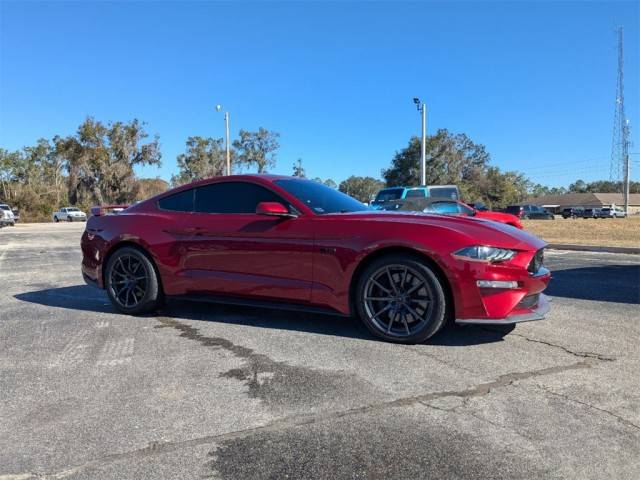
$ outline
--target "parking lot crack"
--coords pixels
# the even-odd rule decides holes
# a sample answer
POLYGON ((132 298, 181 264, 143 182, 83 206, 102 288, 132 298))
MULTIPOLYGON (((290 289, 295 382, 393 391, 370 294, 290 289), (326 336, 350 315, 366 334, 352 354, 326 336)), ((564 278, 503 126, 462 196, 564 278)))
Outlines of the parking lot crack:
POLYGON ((571 397, 565 394, 560 393, 553 390, 543 385, 536 385, 536 387, 546 392, 555 396, 560 397, 567 401, 578 404, 605 414, 615 418, 616 419, 627 426, 635 429, 640 431, 640 426, 621 416, 609 410, 598 407, 594 405, 571 397))
MULTIPOLYGON (((557 348, 573 356, 583 358, 589 358, 605 362, 616 361, 616 357, 608 355, 593 352, 575 351, 568 348, 562 345, 538 339, 532 338, 522 334, 515 333, 511 333, 510 336, 522 338, 529 342, 541 344, 555 348, 557 348)), ((481 327, 487 331, 495 331, 489 327, 481 327)))
MULTIPOLYGON (((146 447, 108 455, 53 473, 27 473, 25 478, 63 479, 83 471, 133 458, 138 458, 175 451, 184 448, 195 447, 201 445, 242 438, 257 433, 275 431, 287 428, 303 426, 342 418, 355 415, 373 413, 396 407, 402 407, 420 404, 427 406, 429 401, 447 397, 458 397, 463 399, 463 406, 468 398, 487 395, 494 390, 511 385, 517 381, 579 369, 590 368, 593 360, 589 359, 572 364, 522 372, 515 372, 501 375, 492 381, 476 385, 465 389, 433 392, 386 401, 376 402, 343 410, 333 410, 312 414, 299 414, 282 417, 264 425, 213 435, 190 439, 165 442, 151 441, 146 447)), ((185 332, 193 333, 188 326, 175 322, 186 328, 185 332)))

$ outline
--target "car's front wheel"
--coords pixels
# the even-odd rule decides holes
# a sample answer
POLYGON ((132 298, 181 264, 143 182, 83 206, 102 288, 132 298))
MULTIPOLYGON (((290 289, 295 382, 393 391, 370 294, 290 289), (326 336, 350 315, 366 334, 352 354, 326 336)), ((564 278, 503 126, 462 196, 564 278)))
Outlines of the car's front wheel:
POLYGON ((136 248, 132 247, 123 247, 115 252, 109 259, 105 273, 105 284, 108 295, 113 305, 120 311, 124 313, 134 315, 146 313, 154 310, 160 306, 162 294, 157 273, 152 263, 146 255, 136 248))
POLYGON ((55 215, 53 219, 55 223, 58 223, 59 221, 58 217, 56 216, 55 215))
POLYGON ((364 269, 359 277, 355 293, 355 306, 360 317, 369 330, 379 338, 400 343, 420 343, 438 333, 445 323, 447 309, 446 296, 441 282, 436 274, 420 258, 403 254, 393 254, 376 259, 364 269))

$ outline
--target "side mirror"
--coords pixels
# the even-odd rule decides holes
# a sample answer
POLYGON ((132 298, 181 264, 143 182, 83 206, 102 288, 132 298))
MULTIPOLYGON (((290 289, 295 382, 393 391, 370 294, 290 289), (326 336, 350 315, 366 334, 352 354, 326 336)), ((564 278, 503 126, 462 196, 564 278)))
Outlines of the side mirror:
POLYGON ((261 215, 275 216, 282 217, 290 217, 288 218, 296 217, 296 215, 289 212, 289 210, 282 204, 278 202, 260 202, 256 208, 256 214, 261 215))

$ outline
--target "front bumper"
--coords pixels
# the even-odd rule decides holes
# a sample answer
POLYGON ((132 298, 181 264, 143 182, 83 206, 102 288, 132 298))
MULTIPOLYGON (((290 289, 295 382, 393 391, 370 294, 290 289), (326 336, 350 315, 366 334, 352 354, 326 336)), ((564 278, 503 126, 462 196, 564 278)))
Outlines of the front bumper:
POLYGON ((550 298, 541 293, 539 295, 537 307, 532 311, 525 313, 514 314, 502 319, 488 319, 484 318, 474 319, 457 319, 454 321, 458 324, 468 324, 491 325, 499 325, 512 324, 530 321, 542 320, 550 310, 550 298))

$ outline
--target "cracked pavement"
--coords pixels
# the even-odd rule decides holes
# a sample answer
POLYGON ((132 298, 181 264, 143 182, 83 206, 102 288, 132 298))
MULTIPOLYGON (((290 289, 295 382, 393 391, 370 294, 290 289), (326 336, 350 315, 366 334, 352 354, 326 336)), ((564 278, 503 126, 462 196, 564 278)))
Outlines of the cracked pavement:
POLYGON ((42 224, 0 229, 0 480, 41 478, 62 479, 212 478, 216 479, 347 478, 523 478, 640 479, 640 256, 548 251, 547 264, 555 275, 548 292, 553 298, 552 311, 545 321, 522 324, 509 333, 490 327, 451 327, 425 345, 402 346, 377 341, 355 320, 329 316, 173 301, 157 316, 134 318, 116 314, 103 292, 83 284, 79 269, 81 224, 42 224))

